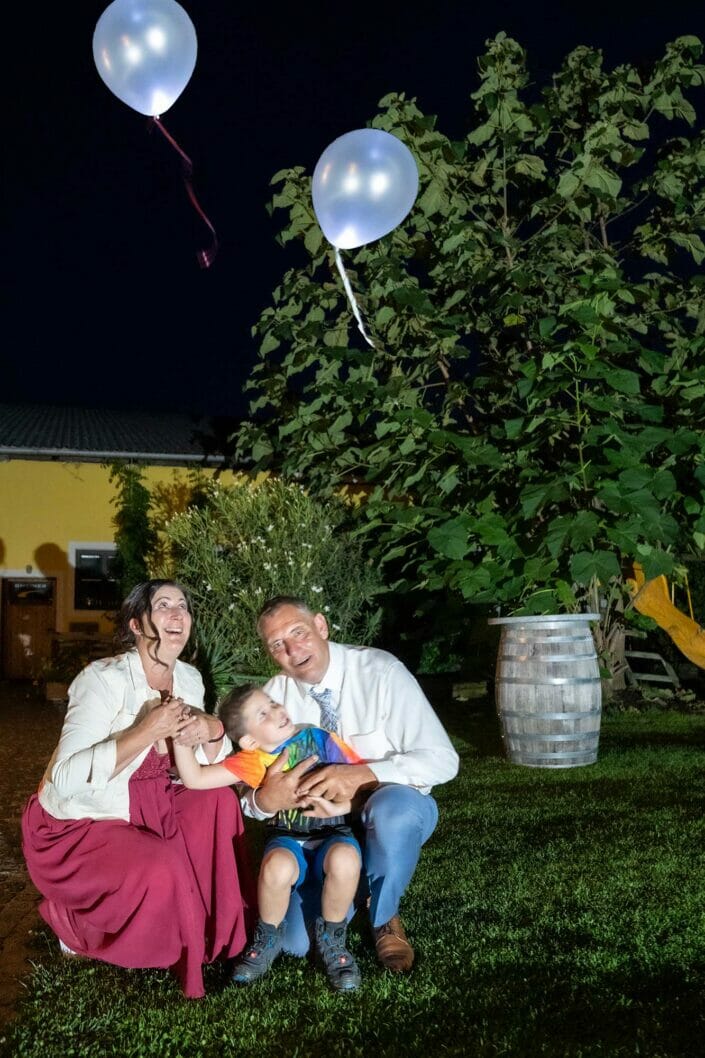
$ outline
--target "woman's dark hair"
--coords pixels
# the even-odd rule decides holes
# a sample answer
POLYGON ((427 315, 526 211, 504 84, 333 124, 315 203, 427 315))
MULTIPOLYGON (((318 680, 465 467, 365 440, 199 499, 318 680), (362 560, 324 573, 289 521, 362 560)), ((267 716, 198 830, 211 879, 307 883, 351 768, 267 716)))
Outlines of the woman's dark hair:
POLYGON ((166 665, 158 656, 160 641, 158 632, 151 619, 152 600, 157 591, 164 586, 171 586, 182 592, 186 601, 188 612, 193 615, 192 603, 187 589, 178 582, 168 579, 154 579, 137 584, 123 601, 118 615, 116 632, 114 637, 116 652, 132 649, 136 643, 136 636, 130 626, 132 619, 136 620, 144 632, 145 637, 149 640, 148 651, 150 656, 155 662, 166 665))
POLYGON ((234 744, 238 743, 240 738, 246 733, 244 719, 244 708, 254 692, 261 689, 259 685, 251 683, 233 688, 222 699, 217 710, 218 717, 223 723, 226 733, 234 744))

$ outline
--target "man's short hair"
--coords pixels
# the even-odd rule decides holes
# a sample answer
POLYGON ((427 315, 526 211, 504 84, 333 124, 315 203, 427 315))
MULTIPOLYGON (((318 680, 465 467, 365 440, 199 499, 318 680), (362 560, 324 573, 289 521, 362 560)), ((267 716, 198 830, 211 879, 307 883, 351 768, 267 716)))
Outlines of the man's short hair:
POLYGON ((264 619, 273 615, 281 608, 288 605, 292 606, 311 617, 314 617, 314 612, 311 608, 306 600, 301 597, 288 595, 279 595, 270 598, 261 606, 257 619, 256 626, 258 634, 261 636, 261 624, 264 619))

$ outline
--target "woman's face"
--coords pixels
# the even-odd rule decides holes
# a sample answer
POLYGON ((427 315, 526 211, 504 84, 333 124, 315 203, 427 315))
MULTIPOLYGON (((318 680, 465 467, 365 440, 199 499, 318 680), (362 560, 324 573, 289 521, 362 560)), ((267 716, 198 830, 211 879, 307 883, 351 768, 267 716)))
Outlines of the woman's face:
MULTIPOLYGON (((185 596, 175 585, 163 585, 155 591, 151 601, 151 622, 158 634, 160 642, 158 648, 159 656, 164 660, 178 657, 185 647, 191 633, 192 619, 185 596)), ((154 634, 147 617, 143 617, 141 626, 135 618, 129 625, 135 634, 138 649, 149 643, 154 634)))

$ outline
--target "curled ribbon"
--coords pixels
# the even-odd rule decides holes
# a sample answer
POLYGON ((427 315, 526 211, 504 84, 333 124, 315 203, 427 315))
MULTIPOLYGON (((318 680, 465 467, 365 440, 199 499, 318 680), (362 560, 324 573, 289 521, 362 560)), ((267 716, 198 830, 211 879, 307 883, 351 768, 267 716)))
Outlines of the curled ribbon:
POLYGON ((212 240, 210 248, 198 250, 196 257, 201 268, 207 268, 212 264, 218 249, 218 243, 215 229, 201 207, 194 192, 191 179, 193 171, 193 165, 191 160, 185 153, 164 126, 158 116, 153 116, 151 120, 168 141, 181 156, 183 163, 183 179, 189 199, 199 215, 212 233, 212 240))

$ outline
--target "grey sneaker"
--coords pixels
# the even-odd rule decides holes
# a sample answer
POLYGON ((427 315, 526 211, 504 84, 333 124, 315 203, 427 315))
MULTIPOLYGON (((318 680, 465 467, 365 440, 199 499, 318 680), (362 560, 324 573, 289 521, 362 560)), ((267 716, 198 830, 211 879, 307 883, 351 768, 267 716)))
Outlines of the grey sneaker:
POLYGON ((345 948, 347 928, 347 922, 332 923, 318 917, 315 924, 315 944, 320 961, 331 985, 338 992, 348 992, 358 988, 361 982, 360 972, 353 955, 345 948))
POLYGON ((234 964, 231 979, 235 984, 248 984, 257 980, 265 974, 281 951, 285 927, 284 923, 277 927, 259 920, 256 927, 253 941, 242 953, 234 964))

